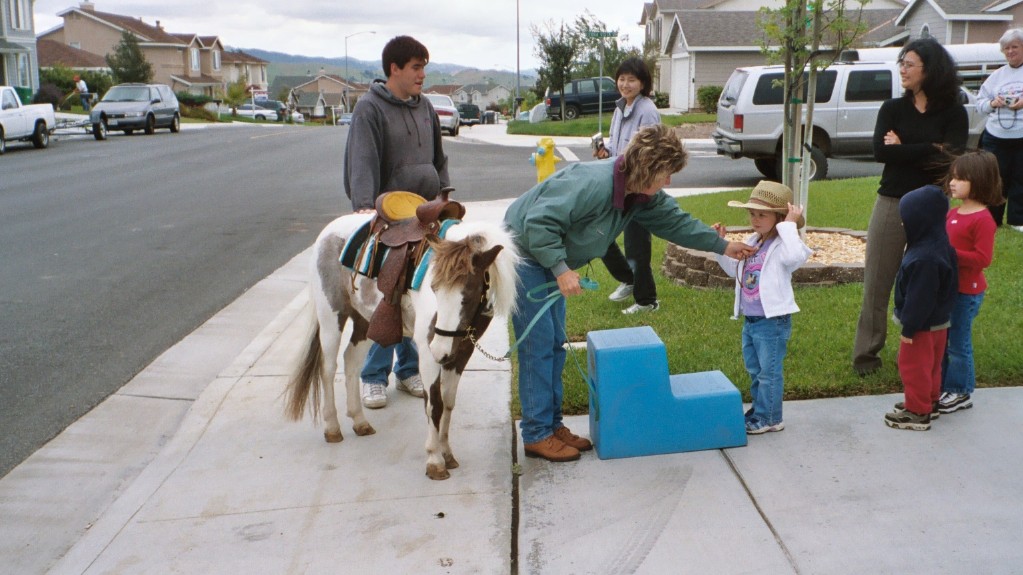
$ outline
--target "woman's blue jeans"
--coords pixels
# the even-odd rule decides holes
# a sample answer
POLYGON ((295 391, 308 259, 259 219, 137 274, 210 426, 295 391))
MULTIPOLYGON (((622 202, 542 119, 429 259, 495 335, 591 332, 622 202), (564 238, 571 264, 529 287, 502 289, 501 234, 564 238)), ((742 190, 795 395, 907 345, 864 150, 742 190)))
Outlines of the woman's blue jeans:
POLYGON ((784 390, 783 371, 783 363, 787 349, 787 343, 791 335, 791 314, 772 318, 758 317, 746 317, 742 332, 742 348, 745 366, 751 378, 752 413, 746 422, 762 425, 774 425, 783 422, 782 403, 784 390))
POLYGON ((397 360, 394 364, 394 373, 398 379, 405 379, 419 373, 419 361, 417 348, 411 338, 403 337, 401 342, 391 346, 383 347, 376 343, 373 343, 367 356, 361 375, 362 381, 368 383, 381 383, 387 386, 392 367, 392 359, 396 352, 397 360))
MULTIPOLYGON (((520 343, 517 349, 519 363, 518 376, 518 385, 522 416, 520 423, 523 444, 535 443, 552 435, 554 431, 562 426, 562 407, 563 395, 562 372, 566 358, 566 352, 564 348, 566 307, 564 298, 560 298, 541 315, 524 341, 520 343)), ((520 282, 517 288, 517 308, 511 319, 517 341, 546 302, 532 302, 526 295, 530 289, 556 280, 552 272, 530 259, 524 258, 517 267, 520 282)), ((545 289, 544 294, 558 291, 557 287, 545 289)))
POLYGON ((975 388, 975 372, 972 339, 972 323, 978 314, 984 297, 984 292, 976 295, 957 293, 951 319, 951 325, 948 331, 948 339, 942 367, 942 392, 962 394, 972 394, 975 388))

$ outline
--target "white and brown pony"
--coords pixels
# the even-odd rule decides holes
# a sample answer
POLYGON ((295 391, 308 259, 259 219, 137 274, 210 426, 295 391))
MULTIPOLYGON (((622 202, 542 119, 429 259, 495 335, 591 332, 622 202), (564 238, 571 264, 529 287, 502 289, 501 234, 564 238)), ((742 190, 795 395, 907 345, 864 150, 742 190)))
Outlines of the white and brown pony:
MULTIPOLYGON (((450 470, 459 466, 449 446, 449 428, 460 376, 474 349, 473 339, 479 339, 495 314, 509 318, 515 304, 517 253, 510 234, 500 223, 464 222, 446 229, 446 239, 430 237, 431 258, 419 289, 406 292, 401 299, 403 333, 413 338, 418 348, 420 373, 426 389, 425 412, 428 425, 426 474, 432 479, 447 479, 450 470)), ((343 331, 347 321, 352 321, 351 337, 343 355, 348 415, 352 420, 355 433, 360 436, 376 433, 365 417, 360 399, 360 373, 372 342, 366 336, 369 320, 382 296, 374 280, 340 265, 339 260, 347 241, 371 216, 353 213, 334 220, 321 233, 315 243, 310 286, 317 321, 312 324, 306 352, 287 386, 285 412, 290 419, 301 420, 310 396, 312 416, 322 415, 326 442, 339 442, 343 439, 334 398, 334 379, 343 331)))

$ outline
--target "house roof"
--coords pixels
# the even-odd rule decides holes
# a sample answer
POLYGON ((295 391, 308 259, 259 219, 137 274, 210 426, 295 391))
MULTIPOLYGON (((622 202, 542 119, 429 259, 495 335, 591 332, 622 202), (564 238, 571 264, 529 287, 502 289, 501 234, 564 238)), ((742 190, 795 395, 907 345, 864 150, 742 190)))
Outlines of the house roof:
POLYGON ((71 68, 109 68, 104 57, 51 40, 41 39, 36 41, 38 62, 41 68, 49 68, 59 65, 71 68))
POLYGON ((267 64, 270 64, 267 61, 239 50, 227 50, 222 53, 222 62, 227 63, 267 64))
POLYGON ((318 92, 292 92, 297 94, 297 105, 305 107, 313 107, 322 100, 325 102, 325 98, 324 95, 318 92))
POLYGON ((222 79, 206 75, 192 76, 186 77, 172 74, 171 78, 176 82, 190 86, 220 86, 224 83, 222 79))
POLYGON ((930 5, 945 21, 1012 21, 1012 15, 1001 11, 1015 4, 1001 0, 911 0, 901 12, 896 23, 903 26, 906 19, 911 12, 925 4, 930 5))
POLYGON ((450 96, 462 87, 461 85, 445 84, 439 84, 428 87, 428 91, 431 93, 442 94, 450 96))
MULTIPOLYGON (((681 25, 687 47, 691 49, 728 47, 736 49, 747 48, 752 50, 759 49, 758 40, 764 37, 764 33, 757 23, 757 12, 741 11, 685 10, 675 14, 676 21, 681 25)), ((879 32, 874 37, 881 38, 880 34, 887 30, 889 36, 894 34, 895 28, 892 24, 883 28, 884 23, 894 20, 900 10, 864 10, 862 13, 869 29, 879 28, 879 32)), ((678 34, 678 25, 673 25, 671 34, 678 34)), ((675 42, 669 42, 669 46, 675 42)))
POLYGON ((172 44, 188 44, 175 35, 168 33, 160 26, 147 24, 138 18, 98 11, 91 9, 71 8, 58 14, 62 17, 73 12, 105 23, 119 29, 129 31, 138 36, 141 42, 172 44))

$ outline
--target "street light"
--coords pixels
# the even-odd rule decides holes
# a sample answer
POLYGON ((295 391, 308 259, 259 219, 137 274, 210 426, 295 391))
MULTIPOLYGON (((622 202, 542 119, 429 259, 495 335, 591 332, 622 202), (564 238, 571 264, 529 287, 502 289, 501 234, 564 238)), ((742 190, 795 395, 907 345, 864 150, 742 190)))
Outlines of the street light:
POLYGON ((345 76, 344 99, 345 112, 349 112, 348 91, 349 76, 348 61, 348 39, 361 34, 375 34, 377 31, 361 31, 346 36, 344 37, 345 47, 345 76))

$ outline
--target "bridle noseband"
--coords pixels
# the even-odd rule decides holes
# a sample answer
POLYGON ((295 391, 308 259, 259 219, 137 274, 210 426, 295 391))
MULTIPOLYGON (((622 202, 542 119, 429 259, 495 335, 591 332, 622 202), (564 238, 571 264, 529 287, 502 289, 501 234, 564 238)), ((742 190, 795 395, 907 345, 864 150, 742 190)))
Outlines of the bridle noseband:
POLYGON ((473 315, 469 320, 467 326, 463 329, 458 329, 453 331, 434 327, 434 334, 442 336, 456 338, 468 338, 476 344, 475 335, 479 328, 477 327, 485 320, 484 328, 488 325, 494 314, 493 307, 488 300, 488 296, 491 287, 490 274, 488 270, 484 270, 483 275, 483 287, 481 291, 480 298, 473 315))

